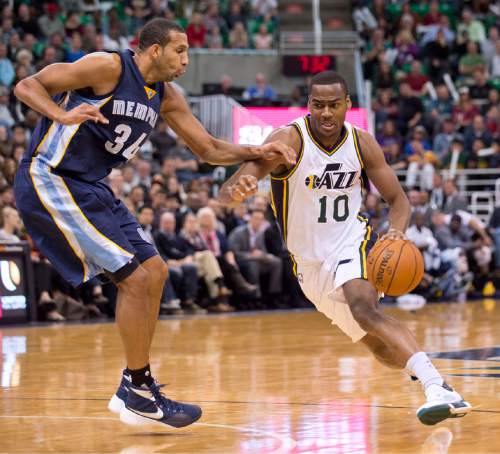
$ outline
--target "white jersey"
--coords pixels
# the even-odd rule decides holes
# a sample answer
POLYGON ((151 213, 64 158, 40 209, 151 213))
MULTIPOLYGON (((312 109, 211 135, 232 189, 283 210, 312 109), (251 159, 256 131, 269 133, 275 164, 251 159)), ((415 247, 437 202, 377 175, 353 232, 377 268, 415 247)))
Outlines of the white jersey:
POLYGON ((311 132, 309 115, 295 120, 292 124, 300 133, 302 145, 296 165, 285 174, 271 177, 271 186, 272 204, 287 247, 293 258, 302 263, 311 261, 322 262, 338 255, 340 250, 346 246, 359 247, 360 253, 365 253, 364 247, 359 243, 366 239, 369 232, 366 219, 360 216, 359 212, 362 204, 363 162, 356 129, 349 123, 345 122, 338 143, 330 149, 323 147, 311 132))

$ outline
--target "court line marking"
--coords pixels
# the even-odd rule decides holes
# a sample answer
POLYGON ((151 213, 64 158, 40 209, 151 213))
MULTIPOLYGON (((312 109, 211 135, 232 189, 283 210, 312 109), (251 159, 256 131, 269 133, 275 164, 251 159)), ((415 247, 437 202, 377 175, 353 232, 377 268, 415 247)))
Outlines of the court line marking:
MULTIPOLYGON (((266 404, 279 405, 306 406, 315 406, 319 407, 324 406, 331 406, 331 403, 324 403, 276 402, 254 401, 210 401, 197 400, 197 402, 201 404, 205 403, 226 404, 249 404, 262 405, 266 404)), ((3 400, 46 400, 50 401, 54 400, 61 401, 59 400, 72 401, 108 401, 108 398, 66 398, 26 397, 0 397, 0 401, 3 400)), ((395 409, 406 409, 411 410, 414 408, 409 406, 385 405, 355 404, 338 401, 334 405, 342 405, 348 407, 353 407, 395 409)), ((479 409, 476 407, 471 410, 472 412, 493 413, 500 413, 500 410, 479 409)), ((5 416, 0 415, 0 418, 5 416)))
MULTIPOLYGON (((207 423, 194 423, 193 426, 199 426, 226 429, 232 429, 241 432, 248 432, 269 437, 279 441, 281 445, 275 450, 268 453, 273 454, 285 453, 293 450, 297 446, 297 441, 291 437, 283 436, 273 432, 241 426, 236 426, 223 424, 207 423)), ((95 420, 99 421, 106 420, 118 422, 121 422, 120 419, 111 417, 101 416, 63 416, 41 415, 0 415, 0 418, 5 419, 14 419, 18 418, 29 419, 78 420, 95 420)))

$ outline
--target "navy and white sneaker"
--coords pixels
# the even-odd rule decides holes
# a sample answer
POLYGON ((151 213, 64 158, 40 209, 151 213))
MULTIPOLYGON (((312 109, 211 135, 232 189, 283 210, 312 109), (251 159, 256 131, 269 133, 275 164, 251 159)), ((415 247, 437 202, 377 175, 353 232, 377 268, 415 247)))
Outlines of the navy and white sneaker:
POLYGON ((121 410, 125 405, 127 399, 128 393, 128 387, 131 382, 131 377, 125 369, 124 369, 122 374, 122 378, 119 386, 116 392, 113 396, 108 403, 108 408, 111 412, 119 414, 121 410))
POLYGON ((164 424, 178 428, 192 424, 200 418, 202 414, 201 408, 196 405, 180 403, 166 398, 159 389, 165 386, 154 383, 150 386, 143 385, 138 387, 130 383, 128 386, 128 396, 124 406, 120 412, 120 420, 129 425, 135 425, 164 424))
POLYGON ((463 417, 472 410, 472 406, 468 402, 464 401, 460 394, 455 391, 444 382, 442 386, 434 384, 427 387, 425 391, 427 402, 417 410, 417 416, 422 423, 428 425, 433 425, 449 418, 454 418, 463 417))

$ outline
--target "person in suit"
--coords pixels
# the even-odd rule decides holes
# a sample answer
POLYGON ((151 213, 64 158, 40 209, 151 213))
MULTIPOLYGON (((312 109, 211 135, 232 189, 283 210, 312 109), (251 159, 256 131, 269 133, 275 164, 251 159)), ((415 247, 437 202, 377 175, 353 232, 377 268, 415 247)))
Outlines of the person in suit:
POLYGON ((467 201, 465 198, 459 195, 455 181, 451 179, 445 181, 443 189, 444 191, 445 199, 443 207, 443 211, 448 214, 455 214, 458 210, 467 211, 468 206, 467 201))
POLYGON ((269 253, 266 249, 264 235, 261 229, 263 224, 266 220, 264 211, 255 208, 251 213, 249 221, 247 225, 238 227, 232 231, 229 237, 229 245, 234 252, 238 263, 246 279, 253 284, 259 286, 259 296, 262 297, 264 293, 275 296, 281 294, 282 290, 282 279, 283 265, 281 259, 269 253), (260 287, 260 278, 263 274, 268 276, 268 280, 267 293, 260 287))

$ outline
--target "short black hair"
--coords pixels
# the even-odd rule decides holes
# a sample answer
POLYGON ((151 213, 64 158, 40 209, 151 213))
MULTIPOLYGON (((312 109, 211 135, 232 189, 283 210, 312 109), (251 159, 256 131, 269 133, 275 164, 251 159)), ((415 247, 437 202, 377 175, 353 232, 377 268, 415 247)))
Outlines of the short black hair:
POLYGON ((142 213, 142 211, 146 210, 144 209, 149 209, 153 211, 154 213, 154 209, 151 205, 145 204, 141 206, 137 211, 138 214, 142 213))
POLYGON ((186 33, 183 27, 177 23, 163 18, 156 18, 149 21, 144 25, 139 34, 139 41, 138 46, 140 50, 145 50, 154 44, 158 44, 162 47, 166 46, 170 40, 170 31, 176 31, 182 33, 186 33))
POLYGON ((344 78, 339 74, 333 71, 325 71, 318 73, 312 77, 309 86, 309 94, 311 93, 313 85, 327 85, 340 84, 342 87, 346 95, 350 94, 349 93, 348 87, 346 82, 344 78))

